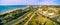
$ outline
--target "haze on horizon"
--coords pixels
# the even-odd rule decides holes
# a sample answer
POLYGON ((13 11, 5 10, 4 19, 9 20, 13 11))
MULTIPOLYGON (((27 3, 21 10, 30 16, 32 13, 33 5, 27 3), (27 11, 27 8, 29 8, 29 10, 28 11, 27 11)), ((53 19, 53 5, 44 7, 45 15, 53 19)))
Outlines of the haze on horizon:
POLYGON ((0 0, 0 5, 60 5, 60 0, 0 0))

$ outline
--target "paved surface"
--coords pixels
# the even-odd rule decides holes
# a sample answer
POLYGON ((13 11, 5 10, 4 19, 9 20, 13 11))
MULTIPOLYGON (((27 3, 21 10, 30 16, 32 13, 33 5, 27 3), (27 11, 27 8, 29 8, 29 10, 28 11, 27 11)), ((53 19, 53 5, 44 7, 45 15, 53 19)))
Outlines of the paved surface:
MULTIPOLYGON (((48 20, 49 18, 50 20, 59 24, 60 24, 60 22, 59 22, 55 19, 54 19, 47 17, 48 20)), ((37 11, 38 13, 44 17, 45 17, 47 16, 44 16, 41 12, 37 11)))
POLYGON ((20 19, 24 18, 25 15, 29 13, 28 11, 27 13, 26 13, 22 16, 17 19, 10 22, 5 25, 11 25, 17 21, 22 20, 20 19))

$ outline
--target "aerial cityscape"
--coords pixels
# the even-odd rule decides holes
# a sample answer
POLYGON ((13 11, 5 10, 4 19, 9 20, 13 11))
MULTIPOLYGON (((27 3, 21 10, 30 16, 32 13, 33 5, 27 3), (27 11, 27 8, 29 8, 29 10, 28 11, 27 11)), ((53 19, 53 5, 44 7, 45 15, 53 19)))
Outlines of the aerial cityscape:
POLYGON ((60 25, 60 0, 0 0, 0 25, 60 25))
MULTIPOLYGON (((60 6, 57 5, 29 5, 24 7, 24 8, 20 8, 21 6, 20 7, 17 7, 15 8, 16 10, 14 10, 10 12, 7 12, 3 14, 0 13, 0 25, 60 25, 60 6), (19 9, 16 9, 19 8, 19 9)), ((11 8, 9 7, 9 8, 11 8)), ((14 7, 13 7, 14 8, 14 7)), ((4 12, 4 11, 3 12, 4 12)))

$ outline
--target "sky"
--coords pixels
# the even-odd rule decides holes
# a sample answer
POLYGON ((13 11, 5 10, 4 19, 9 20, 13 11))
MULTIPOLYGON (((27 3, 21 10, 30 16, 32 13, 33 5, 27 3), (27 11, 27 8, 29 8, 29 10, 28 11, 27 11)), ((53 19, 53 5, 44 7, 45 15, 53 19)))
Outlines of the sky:
MULTIPOLYGON (((6 5, 60 5, 60 0, 0 0, 0 6, 3 5, 3 6, 6 5)), ((1 9, 0 7, 0 12, 2 12, 6 11, 10 9, 13 10, 13 8, 7 8, 9 7, 6 8, 2 7, 1 9)), ((14 7, 14 9, 15 9, 15 8, 14 7)))
POLYGON ((60 0, 0 0, 0 5, 60 5, 60 0))

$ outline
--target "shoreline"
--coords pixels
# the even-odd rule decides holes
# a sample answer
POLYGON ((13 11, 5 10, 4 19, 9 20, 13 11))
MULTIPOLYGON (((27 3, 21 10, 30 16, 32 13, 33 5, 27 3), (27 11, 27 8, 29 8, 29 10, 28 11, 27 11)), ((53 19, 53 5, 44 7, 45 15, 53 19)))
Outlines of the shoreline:
POLYGON ((7 13, 9 13, 13 11, 21 9, 26 9, 24 8, 15 8, 17 9, 8 10, 1 13, 0 14, 1 15, 7 13))
POLYGON ((24 8, 29 7, 27 6, 22 8, 17 8, 10 10, 5 11, 0 13, 0 15, 7 13, 9 13, 13 11, 21 9, 26 9, 24 8))

